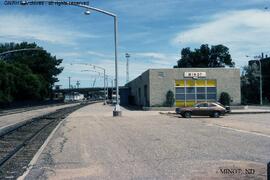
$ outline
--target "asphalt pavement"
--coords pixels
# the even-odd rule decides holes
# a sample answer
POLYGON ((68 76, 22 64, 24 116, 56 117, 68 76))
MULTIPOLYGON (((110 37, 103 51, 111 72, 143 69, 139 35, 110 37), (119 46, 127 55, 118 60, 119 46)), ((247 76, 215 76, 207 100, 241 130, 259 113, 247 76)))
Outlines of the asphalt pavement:
POLYGON ((221 179, 266 179, 266 165, 270 160, 270 151, 269 118, 269 114, 260 114, 259 116, 249 115, 234 115, 222 117, 217 119, 201 117, 187 119, 172 115, 161 114, 156 111, 135 111, 123 110, 123 117, 112 117, 112 106, 99 104, 87 106, 71 114, 60 127, 56 132, 25 179, 115 179, 119 180, 136 179, 221 179))

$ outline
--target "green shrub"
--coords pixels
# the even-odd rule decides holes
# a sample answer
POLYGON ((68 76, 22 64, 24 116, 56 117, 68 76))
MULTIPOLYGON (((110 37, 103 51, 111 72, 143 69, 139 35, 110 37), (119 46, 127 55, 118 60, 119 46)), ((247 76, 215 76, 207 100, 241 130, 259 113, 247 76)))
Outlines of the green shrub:
POLYGON ((171 90, 169 90, 166 95, 166 100, 165 105, 169 107, 172 107, 173 106, 175 101, 174 94, 171 90))
POLYGON ((219 101, 222 105, 229 106, 231 101, 231 99, 230 95, 226 92, 222 92, 220 95, 220 97, 219 101))

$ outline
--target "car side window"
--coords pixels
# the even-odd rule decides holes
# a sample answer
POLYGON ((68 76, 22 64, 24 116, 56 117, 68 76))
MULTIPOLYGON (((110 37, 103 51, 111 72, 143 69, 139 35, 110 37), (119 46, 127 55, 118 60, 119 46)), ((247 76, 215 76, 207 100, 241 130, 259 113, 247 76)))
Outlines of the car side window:
POLYGON ((205 103, 204 102, 203 107, 208 107, 208 105, 209 104, 205 103))
POLYGON ((201 103, 203 104, 198 104, 197 107, 208 107, 208 104, 206 103, 201 103))

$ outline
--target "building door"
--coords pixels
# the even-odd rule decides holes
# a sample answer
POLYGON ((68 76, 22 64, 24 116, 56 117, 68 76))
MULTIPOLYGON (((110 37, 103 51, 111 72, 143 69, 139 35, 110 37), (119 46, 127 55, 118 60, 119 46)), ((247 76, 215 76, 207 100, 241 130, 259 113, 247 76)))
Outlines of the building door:
POLYGON ((202 79, 196 80, 190 79, 186 79, 184 80, 175 80, 175 92, 176 106, 180 107, 191 106, 192 106, 196 103, 203 102, 215 102, 217 99, 217 85, 216 80, 208 79, 202 79))
POLYGON ((138 105, 141 106, 141 88, 138 88, 138 105))
POLYGON ((144 85, 144 106, 149 106, 148 103, 147 89, 147 85, 144 85))

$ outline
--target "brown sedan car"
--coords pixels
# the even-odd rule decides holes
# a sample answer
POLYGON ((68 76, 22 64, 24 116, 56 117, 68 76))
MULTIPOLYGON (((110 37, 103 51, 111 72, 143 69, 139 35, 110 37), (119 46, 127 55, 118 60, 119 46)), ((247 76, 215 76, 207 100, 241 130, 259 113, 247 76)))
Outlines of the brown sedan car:
POLYGON ((204 103, 199 103, 192 107, 190 107, 176 108, 176 113, 181 115, 182 116, 186 118, 190 118, 192 115, 199 116, 208 116, 217 118, 222 115, 226 115, 225 114, 227 111, 225 107, 218 103, 210 103, 206 102, 204 103))

